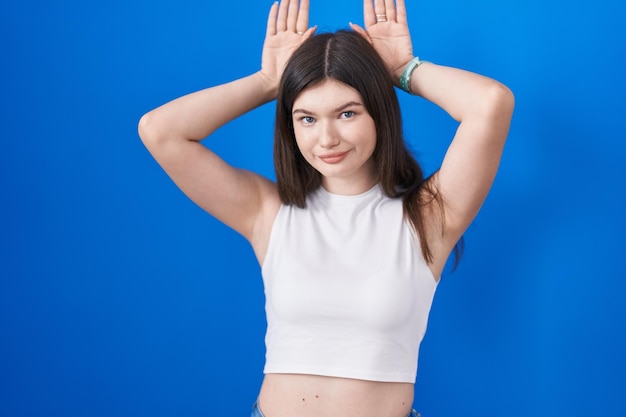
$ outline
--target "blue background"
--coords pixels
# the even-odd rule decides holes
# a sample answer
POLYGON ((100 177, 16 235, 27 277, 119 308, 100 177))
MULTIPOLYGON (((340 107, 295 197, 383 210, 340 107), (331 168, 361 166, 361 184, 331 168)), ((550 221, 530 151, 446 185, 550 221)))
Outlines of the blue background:
MULTIPOLYGON (((263 367, 264 303, 259 268, 247 243, 189 201, 158 167, 138 139, 135 128, 142 113, 180 95, 257 71, 269 1, 240 2, 111 0, 104 2, 69 0, 50 2, 23 0, 0 4, 0 104, 0 182, 3 212, 0 223, 0 416, 247 416, 257 394, 263 367)), ((625 84, 626 2, 619 0, 580 2, 526 0, 473 2, 448 0, 407 3, 416 53, 424 59, 481 72, 508 84, 516 94, 516 111, 498 178, 483 209, 466 235, 466 253, 457 272, 446 274, 438 289, 420 359, 415 406, 426 416, 626 416, 626 296, 624 249, 626 198, 625 84)), ((272 177, 273 102, 220 129, 207 143, 228 161, 272 177)), ((407 138, 429 173, 437 167, 456 126, 439 108, 402 94, 407 138)), ((325 31, 346 27, 349 21, 362 22, 361 1, 313 0, 311 22, 325 31)))

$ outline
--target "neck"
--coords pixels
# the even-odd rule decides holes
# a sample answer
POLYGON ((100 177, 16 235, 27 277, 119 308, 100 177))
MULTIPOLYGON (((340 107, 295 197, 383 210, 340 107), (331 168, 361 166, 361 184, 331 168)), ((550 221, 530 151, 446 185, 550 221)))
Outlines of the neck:
POLYGON ((333 194, 344 195, 359 195, 371 189, 378 181, 372 176, 367 177, 356 180, 353 178, 330 178, 326 177, 322 178, 322 185, 325 190, 333 194))

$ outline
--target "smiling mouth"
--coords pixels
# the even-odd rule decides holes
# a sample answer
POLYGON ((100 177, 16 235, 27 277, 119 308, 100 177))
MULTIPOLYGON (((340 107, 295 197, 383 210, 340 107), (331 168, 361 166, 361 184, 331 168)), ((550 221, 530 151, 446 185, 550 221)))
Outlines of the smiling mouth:
POLYGON ((347 156, 348 152, 348 151, 345 152, 328 154, 319 156, 318 158, 324 162, 328 164, 335 164, 340 162, 347 156))

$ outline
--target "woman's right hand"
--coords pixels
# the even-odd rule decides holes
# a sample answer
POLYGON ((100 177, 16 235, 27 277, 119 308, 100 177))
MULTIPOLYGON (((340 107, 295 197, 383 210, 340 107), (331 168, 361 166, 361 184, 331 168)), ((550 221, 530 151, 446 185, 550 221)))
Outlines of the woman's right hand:
POLYGON ((277 0, 271 7, 268 18, 266 35, 263 48, 262 59, 262 66, 260 73, 263 79, 273 91, 277 90, 285 66, 295 50, 306 40, 314 34, 316 27, 309 28, 309 0, 282 0, 280 4, 277 0))

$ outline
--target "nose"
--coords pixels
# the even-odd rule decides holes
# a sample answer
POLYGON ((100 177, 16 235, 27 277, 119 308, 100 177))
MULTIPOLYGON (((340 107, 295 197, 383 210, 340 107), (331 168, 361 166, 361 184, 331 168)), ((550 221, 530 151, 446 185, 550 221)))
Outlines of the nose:
POLYGON ((320 135, 319 143, 322 148, 332 148, 338 145, 340 141, 338 133, 332 124, 333 123, 324 123, 324 124, 321 130, 320 135))

